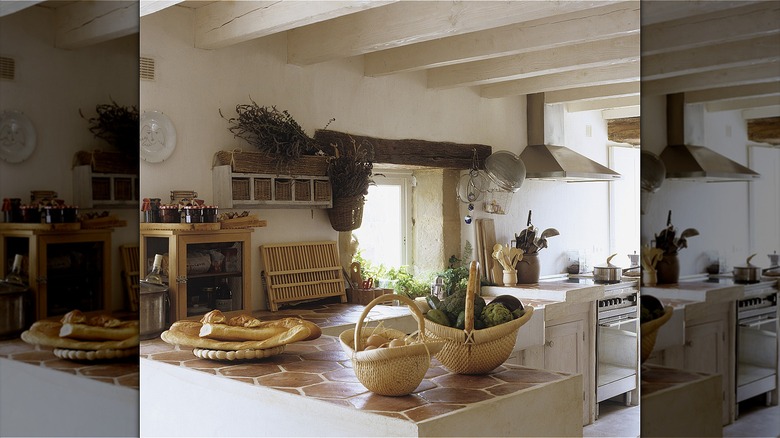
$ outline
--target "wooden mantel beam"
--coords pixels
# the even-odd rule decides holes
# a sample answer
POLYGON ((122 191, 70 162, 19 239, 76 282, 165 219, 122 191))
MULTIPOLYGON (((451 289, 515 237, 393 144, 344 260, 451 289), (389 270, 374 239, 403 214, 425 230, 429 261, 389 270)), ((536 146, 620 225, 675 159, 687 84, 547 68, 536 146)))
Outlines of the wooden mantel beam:
POLYGON ((353 140, 358 144, 365 142, 371 144, 374 150, 374 164, 389 164, 407 167, 420 168, 467 169, 472 168, 473 154, 476 149, 479 167, 483 167, 484 160, 492 153, 492 146, 477 144, 466 144, 410 139, 383 139, 328 130, 316 130, 314 138, 327 153, 333 154, 332 144, 347 146, 351 144, 353 140))

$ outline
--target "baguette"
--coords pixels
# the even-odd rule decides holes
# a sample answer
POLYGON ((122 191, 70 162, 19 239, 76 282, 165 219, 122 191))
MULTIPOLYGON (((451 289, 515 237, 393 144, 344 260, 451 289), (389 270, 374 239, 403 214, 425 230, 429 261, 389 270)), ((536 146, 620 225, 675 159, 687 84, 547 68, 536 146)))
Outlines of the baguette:
POLYGON ((39 321, 32 324, 30 329, 22 333, 21 337, 23 341, 33 344, 51 347, 78 350, 122 349, 139 346, 139 337, 137 331, 134 336, 121 340, 107 341, 85 341, 62 337, 58 336, 63 325, 59 322, 45 321, 39 321))
POLYGON ((105 340, 119 341, 133 337, 138 335, 139 331, 138 324, 134 321, 108 327, 98 326, 94 325, 66 323, 62 324, 59 334, 60 337, 65 337, 78 340, 95 341, 107 341, 105 340))
POLYGON ((223 324, 219 324, 203 323, 199 333, 199 337, 227 341, 244 341, 246 340, 263 341, 288 330, 286 327, 259 327, 249 328, 241 326, 235 326, 223 324))
POLYGON ((262 341, 223 341, 206 338, 202 338, 197 334, 194 335, 190 334, 193 326, 188 324, 167 330, 161 334, 161 338, 166 342, 172 344, 196 348, 200 348, 212 350, 247 350, 266 349, 304 340, 311 334, 309 328, 303 325, 296 326, 262 341))

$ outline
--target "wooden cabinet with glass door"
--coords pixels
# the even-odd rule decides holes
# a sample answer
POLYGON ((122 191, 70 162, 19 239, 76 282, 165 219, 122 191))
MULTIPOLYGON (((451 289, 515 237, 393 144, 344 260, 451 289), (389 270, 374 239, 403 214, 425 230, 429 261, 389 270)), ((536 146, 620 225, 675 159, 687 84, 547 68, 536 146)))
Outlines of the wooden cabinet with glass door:
POLYGON ((88 230, 47 229, 44 225, 32 224, 7 224, 0 232, 0 268, 4 277, 8 271, 16 253, 22 254, 27 262, 23 264, 23 276, 33 293, 35 301, 35 320, 55 316, 60 316, 74 309, 90 311, 111 309, 111 237, 112 229, 88 230))
POLYGON ((251 229, 209 230, 159 230, 142 228, 140 246, 142 278, 148 273, 151 268, 155 254, 163 254, 163 279, 169 287, 170 310, 169 314, 170 322, 203 314, 215 308, 226 311, 247 309, 251 301, 250 260, 251 229))

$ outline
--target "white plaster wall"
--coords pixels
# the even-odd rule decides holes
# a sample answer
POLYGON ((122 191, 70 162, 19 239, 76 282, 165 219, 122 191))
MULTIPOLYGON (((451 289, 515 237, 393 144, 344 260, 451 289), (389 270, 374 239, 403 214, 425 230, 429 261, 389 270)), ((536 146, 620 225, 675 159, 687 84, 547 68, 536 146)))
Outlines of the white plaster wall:
MULTIPOLYGON (((21 198, 23 202, 29 202, 31 190, 53 190, 69 204, 74 199, 71 166, 73 155, 80 150, 112 149, 107 143, 94 137, 88 130, 90 124, 79 115, 80 108, 88 118, 94 116, 96 104, 109 103, 110 98, 123 105, 136 104, 138 93, 138 45, 137 34, 76 50, 62 50, 54 47, 54 14, 52 9, 37 6, 0 18, 0 54, 14 58, 16 62, 16 80, 0 80, 0 111, 13 110, 21 111, 34 123, 37 139, 35 150, 25 162, 12 164, 0 160, 0 197, 21 198)), ((134 208, 111 211, 129 223, 127 227, 116 229, 112 236, 112 260, 113 268, 112 309, 121 309, 126 300, 121 284, 118 245, 137 242, 138 214, 134 208)))
MULTIPOLYGON (((669 180, 654 194, 642 194, 647 197, 645 213, 642 217, 641 238, 643 244, 648 244, 666 225, 667 212, 672 209, 672 221, 679 234, 684 228, 694 227, 700 232, 699 236, 688 239, 688 248, 680 251, 681 276, 704 273, 708 262, 707 252, 719 250, 730 267, 745 265, 745 259, 751 253, 749 215, 749 183, 739 182, 707 183, 679 180, 669 180)), ((686 117, 685 142, 705 146, 743 165, 748 165, 747 148, 747 127, 740 111, 706 112, 693 107, 685 112, 690 118, 686 117)), ((665 96, 642 96, 642 147, 659 155, 666 145, 665 96)), ((762 242, 762 249, 780 247, 776 232, 771 238, 775 242, 762 242)), ((760 266, 767 267, 768 261, 763 252, 753 262, 760 266)), ((779 169, 775 169, 775 176, 765 175, 761 177, 776 180, 779 169)), ((775 223, 780 229, 780 222, 775 217, 775 223)))
MULTIPOLYGON (((517 121, 524 119, 522 98, 482 99, 475 90, 427 90, 425 73, 413 73, 374 78, 364 77, 361 57, 303 67, 286 64, 286 38, 283 33, 217 50, 210 51, 193 48, 193 11, 180 7, 173 7, 141 18, 141 54, 156 59, 157 80, 141 82, 141 110, 157 110, 165 113, 172 119, 177 131, 177 147, 171 157, 161 164, 141 163, 141 192, 143 197, 169 198, 169 190, 195 190, 207 203, 213 200, 210 168, 214 152, 226 149, 251 147, 242 140, 233 138, 226 121, 219 116, 219 108, 228 116, 234 115, 236 103, 249 103, 250 97, 260 105, 273 105, 289 111, 310 136, 334 117, 329 129, 387 138, 407 138, 488 144, 497 149, 511 148, 525 134, 517 121)), ((257 248, 264 243, 329 239, 337 241, 337 233, 331 228, 325 211, 318 209, 265 209, 252 212, 268 221, 268 226, 253 232, 252 253, 252 309, 265 308, 265 299, 260 280, 261 262, 257 248)))

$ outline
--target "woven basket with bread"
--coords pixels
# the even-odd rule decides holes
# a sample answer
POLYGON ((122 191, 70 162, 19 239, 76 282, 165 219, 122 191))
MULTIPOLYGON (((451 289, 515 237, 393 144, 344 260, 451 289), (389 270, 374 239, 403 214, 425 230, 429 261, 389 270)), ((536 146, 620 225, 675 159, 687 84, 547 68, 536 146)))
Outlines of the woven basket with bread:
POLYGON ((60 321, 47 320, 37 321, 26 331, 21 334, 22 340, 28 343, 53 348, 54 355, 64 359, 83 360, 94 360, 117 359, 138 354, 139 336, 138 320, 123 321, 106 314, 88 316, 78 310, 74 310, 64 315, 60 321))
POLYGON ((640 343, 641 349, 640 354, 641 362, 643 363, 651 356, 656 341, 657 335, 660 329, 673 315, 673 308, 669 306, 664 307, 658 299, 650 295, 641 295, 640 300, 640 308, 641 312, 640 317, 640 328, 641 338, 640 343))
POLYGON ((390 396, 400 396, 412 393, 422 381, 430 365, 431 359, 443 346, 443 342, 426 339, 425 328, 425 321, 414 301, 405 296, 393 294, 386 294, 373 299, 364 309, 354 329, 343 331, 339 337, 342 348, 350 357, 356 377, 367 389, 376 394, 390 396), (409 336, 401 331, 380 326, 369 328, 364 326, 364 319, 375 305, 394 300, 398 300, 408 305, 417 318, 419 331, 409 336))
POLYGON ((304 319, 291 317, 268 321, 263 321, 246 314, 228 318, 218 310, 211 310, 200 321, 182 320, 173 323, 170 328, 161 334, 162 341, 172 344, 192 348, 195 355, 202 358, 228 360, 262 358, 281 353, 286 345, 294 342, 312 340, 321 336, 321 330, 317 325, 304 319))
POLYGON ((477 261, 472 261, 469 268, 469 275, 465 301, 465 320, 463 329, 447 326, 428 320, 425 326, 427 334, 433 339, 445 341, 444 347, 436 356, 446 369, 458 374, 485 374, 495 369, 509 358, 514 347, 519 328, 529 320, 533 313, 533 309, 530 305, 523 308, 524 313, 513 320, 489 327, 475 330, 474 304, 476 292, 480 289, 480 282, 477 261))

